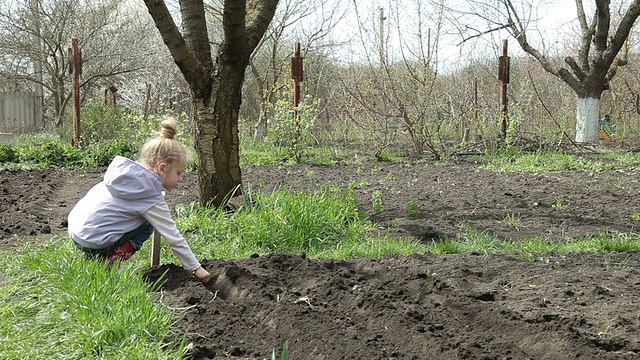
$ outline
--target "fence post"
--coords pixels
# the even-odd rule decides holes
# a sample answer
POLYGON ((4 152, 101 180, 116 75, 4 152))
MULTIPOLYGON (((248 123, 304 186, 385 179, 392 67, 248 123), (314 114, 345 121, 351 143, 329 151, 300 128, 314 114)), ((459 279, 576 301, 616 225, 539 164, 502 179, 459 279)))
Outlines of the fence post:
POLYGON ((509 81, 509 71, 510 69, 509 58, 507 55, 507 41, 506 38, 503 42, 502 55, 499 59, 499 71, 498 78, 501 82, 500 87, 501 118, 502 120, 500 129, 503 140, 507 138, 506 137, 508 114, 507 104, 508 104, 507 92, 507 88, 509 81))
POLYGON ((80 102, 79 79, 82 72, 82 62, 81 51, 79 48, 77 38, 72 38, 71 48, 68 49, 69 73, 73 75, 72 82, 73 117, 74 133, 74 137, 72 143, 73 146, 79 146, 80 134, 81 134, 80 127, 80 102))
MULTIPOLYGON (((292 76, 291 76, 294 81, 294 97, 293 101, 294 111, 294 134, 293 139, 295 146, 299 145, 301 134, 299 118, 298 107, 300 101, 301 93, 300 84, 303 80, 303 59, 300 54, 300 44, 298 41, 295 45, 294 55, 291 59, 292 62, 292 66, 291 70, 292 76)), ((300 156, 298 152, 296 155, 296 161, 300 163, 300 156)))

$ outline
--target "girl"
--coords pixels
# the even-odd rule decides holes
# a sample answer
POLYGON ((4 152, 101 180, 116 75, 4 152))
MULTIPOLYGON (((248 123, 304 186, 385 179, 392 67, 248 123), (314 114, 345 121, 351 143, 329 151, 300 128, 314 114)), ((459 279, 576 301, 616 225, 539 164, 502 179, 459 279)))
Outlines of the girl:
POLYGON ((161 123, 162 129, 159 136, 146 142, 142 148, 138 162, 117 155, 109 166, 104 176, 104 180, 96 185, 77 203, 68 216, 68 232, 75 245, 86 254, 105 259, 111 266, 117 260, 123 261, 128 259, 139 250, 155 229, 163 236, 185 269, 194 273, 197 278, 206 283, 212 277, 199 263, 186 241, 177 228, 163 195, 163 190, 170 191, 177 185, 190 158, 184 146, 174 139, 177 127, 172 119, 166 119, 161 123))

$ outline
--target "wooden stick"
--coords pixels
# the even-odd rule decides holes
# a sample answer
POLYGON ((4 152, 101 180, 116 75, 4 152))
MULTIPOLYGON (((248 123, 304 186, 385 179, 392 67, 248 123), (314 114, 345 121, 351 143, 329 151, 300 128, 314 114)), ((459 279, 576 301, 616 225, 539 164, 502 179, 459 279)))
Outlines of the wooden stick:
POLYGON ((153 235, 152 249, 151 258, 151 266, 155 266, 159 265, 160 260, 161 240, 161 236, 159 232, 154 230, 153 235))
MULTIPOLYGON (((160 260, 161 244, 161 237, 160 233, 156 230, 154 230, 153 235, 152 247, 151 258, 151 267, 159 265, 160 260)), ((165 191, 162 191, 162 195, 164 198, 165 194, 165 191)))

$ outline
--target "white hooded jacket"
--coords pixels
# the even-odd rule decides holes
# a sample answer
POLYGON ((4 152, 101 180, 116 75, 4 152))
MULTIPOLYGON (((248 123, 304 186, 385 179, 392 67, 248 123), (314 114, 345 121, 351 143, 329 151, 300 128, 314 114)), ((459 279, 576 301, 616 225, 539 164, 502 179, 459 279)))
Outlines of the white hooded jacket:
POLYGON ((197 269, 200 265, 183 236, 179 232, 172 218, 167 204, 162 194, 163 182, 159 176, 141 164, 121 156, 116 156, 109 166, 104 176, 104 180, 96 185, 77 203, 68 216, 68 232, 73 241, 84 247, 91 249, 107 248, 117 242, 124 234, 137 228, 147 221, 163 236, 186 270, 191 271, 197 269))

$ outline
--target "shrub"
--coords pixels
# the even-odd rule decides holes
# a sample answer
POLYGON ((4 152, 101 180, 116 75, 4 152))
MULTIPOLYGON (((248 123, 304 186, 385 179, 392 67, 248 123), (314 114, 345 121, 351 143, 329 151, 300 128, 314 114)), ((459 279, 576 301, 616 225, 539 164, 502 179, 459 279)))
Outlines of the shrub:
POLYGON ((130 158, 134 158, 139 150, 138 146, 127 140, 121 139, 113 139, 100 143, 93 144, 87 147, 88 154, 91 158, 91 163, 85 162, 86 165, 102 167, 100 166, 108 166, 109 164, 116 155, 119 155, 130 158))
POLYGON ((276 103, 275 108, 275 120, 270 129, 272 136, 282 147, 286 149, 289 157, 295 159, 299 164, 305 151, 312 144, 313 138, 312 130, 315 123, 317 111, 313 103, 310 104, 301 102, 298 107, 294 107, 286 101, 282 100, 276 103))
POLYGON ((0 144, 0 163, 10 162, 14 162, 16 158, 15 149, 14 151, 13 147, 7 144, 0 144))
POLYGON ((77 148, 73 147, 69 144, 65 144, 60 140, 46 140, 44 143, 17 147, 16 151, 20 162, 25 162, 55 167, 60 166, 81 166, 84 164, 83 153, 77 148))

